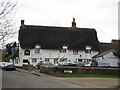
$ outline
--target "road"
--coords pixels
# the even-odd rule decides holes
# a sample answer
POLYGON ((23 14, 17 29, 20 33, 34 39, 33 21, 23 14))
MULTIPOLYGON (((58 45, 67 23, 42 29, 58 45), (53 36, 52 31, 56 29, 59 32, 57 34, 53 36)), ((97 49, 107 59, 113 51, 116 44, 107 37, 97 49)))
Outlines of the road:
POLYGON ((44 76, 39 76, 31 74, 26 72, 10 71, 3 71, 2 74, 2 88, 89 88, 91 87, 87 87, 82 85, 73 84, 75 83, 66 82, 62 80, 60 80, 54 77, 44 76))

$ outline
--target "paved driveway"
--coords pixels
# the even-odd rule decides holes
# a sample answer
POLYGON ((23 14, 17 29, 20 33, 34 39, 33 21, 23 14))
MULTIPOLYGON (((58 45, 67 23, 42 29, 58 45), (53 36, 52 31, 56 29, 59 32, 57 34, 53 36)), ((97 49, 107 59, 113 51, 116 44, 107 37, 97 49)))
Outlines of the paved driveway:
POLYGON ((76 83, 76 84, 90 87, 97 88, 114 88, 119 84, 120 84, 118 81, 119 81, 118 78, 59 78, 57 79, 63 80, 67 82, 76 83))

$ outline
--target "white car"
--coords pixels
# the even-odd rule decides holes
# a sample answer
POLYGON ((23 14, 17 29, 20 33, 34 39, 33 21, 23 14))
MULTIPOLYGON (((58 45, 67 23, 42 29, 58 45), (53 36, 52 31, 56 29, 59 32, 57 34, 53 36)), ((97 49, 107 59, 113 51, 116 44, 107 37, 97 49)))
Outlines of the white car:
POLYGON ((0 68, 2 68, 6 66, 4 65, 8 62, 0 62, 0 68))

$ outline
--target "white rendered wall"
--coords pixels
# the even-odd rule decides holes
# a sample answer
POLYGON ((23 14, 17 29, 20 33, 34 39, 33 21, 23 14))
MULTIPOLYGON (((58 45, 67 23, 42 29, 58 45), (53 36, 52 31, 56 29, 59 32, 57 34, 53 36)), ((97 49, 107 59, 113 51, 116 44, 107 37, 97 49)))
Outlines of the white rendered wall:
POLYGON ((57 59, 62 58, 67 58, 67 60, 75 61, 75 60, 79 58, 82 59, 92 59, 93 56, 99 53, 96 51, 91 51, 91 53, 85 53, 85 51, 81 50, 83 51, 79 50, 78 53, 78 55, 73 55, 73 50, 66 50, 66 53, 60 53, 59 50, 45 49, 40 49, 40 53, 35 53, 35 49, 30 49, 30 55, 29 56, 25 55, 24 54, 24 50, 26 49, 19 48, 19 54, 20 60, 19 65, 22 66, 23 60, 24 59, 28 59, 30 62, 30 64, 35 65, 38 63, 40 62, 38 61, 45 60, 45 58, 50 58, 50 62, 54 63, 54 59, 52 58, 59 58, 57 59), (32 58, 37 58, 37 62, 35 63, 32 62, 32 58), (81 54, 81 58, 80 56, 81 54))
POLYGON ((109 66, 115 67, 113 66, 118 66, 118 64, 119 58, 114 55, 113 52, 111 52, 109 53, 103 57, 106 61, 107 59, 107 62, 111 65, 109 66))

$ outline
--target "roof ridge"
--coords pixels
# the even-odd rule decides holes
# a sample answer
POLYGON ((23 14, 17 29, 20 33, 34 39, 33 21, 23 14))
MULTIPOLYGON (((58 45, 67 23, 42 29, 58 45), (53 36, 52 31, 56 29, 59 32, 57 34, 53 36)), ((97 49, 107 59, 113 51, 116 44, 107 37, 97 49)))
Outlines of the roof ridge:
POLYGON ((37 27, 44 27, 57 28, 61 28, 74 29, 85 29, 89 30, 87 29, 91 30, 95 30, 95 28, 83 28, 75 27, 77 28, 68 27, 56 26, 49 26, 37 25, 24 25, 24 26, 37 27))

